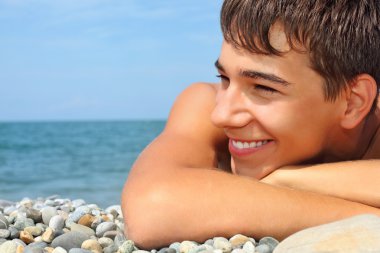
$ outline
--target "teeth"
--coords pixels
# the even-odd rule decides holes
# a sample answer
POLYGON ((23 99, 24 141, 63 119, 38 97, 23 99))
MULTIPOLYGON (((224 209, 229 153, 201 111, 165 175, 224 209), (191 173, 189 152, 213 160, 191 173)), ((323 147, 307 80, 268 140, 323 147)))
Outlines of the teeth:
POLYGON ((239 149, 256 148, 260 147, 268 143, 269 141, 267 140, 255 142, 256 141, 250 142, 245 142, 235 141, 233 140, 232 142, 233 146, 239 149))

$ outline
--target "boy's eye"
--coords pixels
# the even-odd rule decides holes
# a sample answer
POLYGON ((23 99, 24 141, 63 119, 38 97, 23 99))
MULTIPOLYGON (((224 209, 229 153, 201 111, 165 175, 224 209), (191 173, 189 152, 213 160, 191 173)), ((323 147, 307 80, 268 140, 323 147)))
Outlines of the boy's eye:
POLYGON ((278 91, 270 87, 262 85, 255 85, 254 89, 260 92, 263 92, 271 94, 278 92, 278 91))

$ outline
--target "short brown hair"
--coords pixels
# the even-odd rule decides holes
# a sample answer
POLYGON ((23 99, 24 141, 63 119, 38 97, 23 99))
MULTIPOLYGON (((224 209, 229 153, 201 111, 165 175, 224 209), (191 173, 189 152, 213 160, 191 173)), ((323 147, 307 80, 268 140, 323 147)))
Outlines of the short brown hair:
MULTIPOLYGON (((291 48, 298 49, 293 45, 300 44, 310 53, 311 67, 325 79, 324 91, 326 100, 334 101, 341 92, 358 74, 367 73, 375 79, 379 90, 380 78, 380 0, 225 0, 221 12, 221 26, 224 38, 228 43, 253 53, 281 55, 282 54, 271 45, 269 39, 269 31, 274 23, 279 22, 284 26, 284 30, 291 48)), ((376 98, 373 109, 376 105, 376 98)))

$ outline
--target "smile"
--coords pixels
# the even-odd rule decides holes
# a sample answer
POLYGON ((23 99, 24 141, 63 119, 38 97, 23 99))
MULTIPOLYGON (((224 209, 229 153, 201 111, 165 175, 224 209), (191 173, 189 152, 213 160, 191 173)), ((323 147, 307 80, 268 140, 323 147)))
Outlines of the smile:
POLYGON ((267 146, 271 146, 270 144, 274 143, 274 141, 272 140, 267 140, 247 141, 241 141, 230 139, 229 144, 229 150, 231 154, 232 155, 236 157, 242 157, 251 155, 262 150, 266 149, 267 146))
POLYGON ((234 147, 241 150, 243 149, 258 148, 270 142, 270 140, 257 141, 245 142, 238 141, 232 140, 232 143, 233 147, 234 147))

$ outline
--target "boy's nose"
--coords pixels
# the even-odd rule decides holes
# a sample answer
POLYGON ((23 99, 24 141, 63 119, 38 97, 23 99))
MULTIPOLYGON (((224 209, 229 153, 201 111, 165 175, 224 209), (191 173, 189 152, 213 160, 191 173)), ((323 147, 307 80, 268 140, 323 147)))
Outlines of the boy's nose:
POLYGON ((236 128, 243 127, 248 124, 252 120, 252 116, 248 109, 246 105, 246 99, 244 95, 240 90, 230 86, 226 89, 218 91, 216 98, 216 105, 211 115, 211 119, 214 125, 221 128, 236 128))

